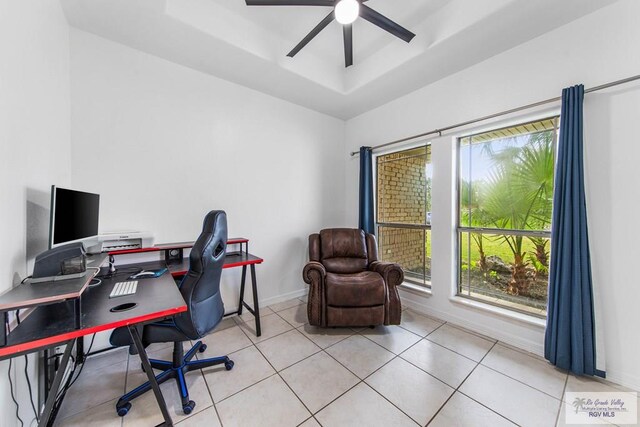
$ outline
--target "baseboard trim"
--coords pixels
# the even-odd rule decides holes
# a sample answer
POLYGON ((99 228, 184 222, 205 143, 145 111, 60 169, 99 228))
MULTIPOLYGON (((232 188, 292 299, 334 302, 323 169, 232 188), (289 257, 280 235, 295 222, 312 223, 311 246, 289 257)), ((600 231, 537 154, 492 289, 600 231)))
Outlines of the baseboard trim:
POLYGON ((478 324, 470 322, 463 318, 444 311, 432 308, 408 298, 401 297, 402 304, 422 314, 438 318, 482 335, 492 338, 536 355, 541 356, 544 354, 543 344, 520 338, 516 335, 494 330, 495 329, 485 328, 478 324))
MULTIPOLYGON (((632 374, 627 372, 623 372, 607 369, 606 374, 606 380, 611 382, 633 390, 640 393, 640 376, 632 374)), ((640 394, 637 396, 640 397, 640 394)))
POLYGON ((295 298, 298 298, 307 294, 307 290, 306 287, 301 289, 284 294, 260 300, 260 307, 265 307, 282 302, 295 298))

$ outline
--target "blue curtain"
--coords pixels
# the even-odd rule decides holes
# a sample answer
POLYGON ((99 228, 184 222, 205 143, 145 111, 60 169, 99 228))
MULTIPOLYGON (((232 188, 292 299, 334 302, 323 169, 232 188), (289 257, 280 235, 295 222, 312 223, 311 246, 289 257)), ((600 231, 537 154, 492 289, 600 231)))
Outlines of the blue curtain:
POLYGON ((596 375, 595 361, 594 319, 592 285, 584 185, 583 156, 583 109, 584 87, 579 85, 563 90, 557 165, 555 176, 549 293, 545 339, 545 358, 558 367, 580 375, 596 375))
POLYGON ((373 180, 372 147, 360 147, 360 166, 359 215, 359 228, 363 230, 367 233, 374 234, 374 214, 373 191, 373 180))

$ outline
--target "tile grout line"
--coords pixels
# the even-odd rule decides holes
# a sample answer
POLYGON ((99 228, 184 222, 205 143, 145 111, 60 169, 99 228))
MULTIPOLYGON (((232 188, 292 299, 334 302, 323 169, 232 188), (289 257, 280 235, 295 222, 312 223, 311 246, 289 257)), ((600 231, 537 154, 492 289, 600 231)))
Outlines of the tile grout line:
POLYGON ((569 377, 568 373, 565 379, 562 395, 561 403, 557 413, 555 425, 557 426, 560 418, 560 415, 564 406, 564 395, 565 395, 569 377))
POLYGON ((479 401, 459 390, 462 386, 475 371, 477 367, 481 365, 483 360, 484 360, 497 344, 497 340, 489 351, 484 355, 471 372, 470 372, 456 389, 456 393, 457 392, 475 402, 494 413, 515 425, 519 425, 519 424, 510 419, 493 409, 479 401))
MULTIPOLYGON (((515 381, 530 388, 546 395, 547 396, 552 398, 556 400, 562 401, 562 398, 558 398, 544 391, 530 385, 518 379, 511 376, 492 367, 484 364, 482 364, 482 366, 497 373, 502 375, 515 381)), ((568 374, 567 377, 568 379, 568 374)))

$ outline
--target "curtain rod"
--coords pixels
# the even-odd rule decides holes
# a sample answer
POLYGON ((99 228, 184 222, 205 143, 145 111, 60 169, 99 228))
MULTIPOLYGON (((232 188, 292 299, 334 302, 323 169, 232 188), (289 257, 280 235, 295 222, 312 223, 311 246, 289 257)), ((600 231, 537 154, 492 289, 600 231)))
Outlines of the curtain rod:
MULTIPOLYGON (((441 135, 443 132, 483 121, 536 107, 559 101, 563 98, 559 96, 556 97, 533 103, 489 115, 437 129, 397 140, 372 147, 373 150, 412 140, 414 139, 436 134, 441 135)), ((591 88, 585 90, 585 93, 590 93, 638 80, 640 80, 640 75, 636 75, 631 77, 607 83, 591 88)), ((350 152, 351 157, 359 154, 359 151, 350 152)))

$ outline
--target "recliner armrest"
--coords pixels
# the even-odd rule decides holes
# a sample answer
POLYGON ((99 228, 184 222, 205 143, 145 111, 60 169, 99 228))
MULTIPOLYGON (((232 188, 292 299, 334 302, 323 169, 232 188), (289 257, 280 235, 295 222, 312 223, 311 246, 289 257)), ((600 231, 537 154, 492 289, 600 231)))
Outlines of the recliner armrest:
POLYGON ((404 277, 404 272, 400 265, 396 263, 384 262, 376 261, 369 264, 368 270, 379 273, 384 279, 388 286, 397 286, 403 283, 404 277))
POLYGON ((307 284, 311 284, 315 280, 324 280, 326 273, 326 269, 321 263, 313 261, 309 261, 305 266, 303 272, 303 279, 307 284))

